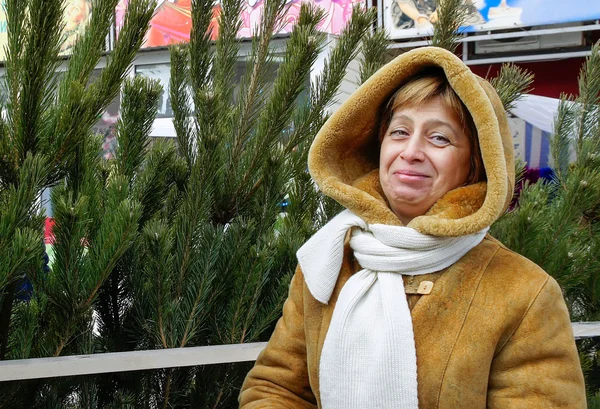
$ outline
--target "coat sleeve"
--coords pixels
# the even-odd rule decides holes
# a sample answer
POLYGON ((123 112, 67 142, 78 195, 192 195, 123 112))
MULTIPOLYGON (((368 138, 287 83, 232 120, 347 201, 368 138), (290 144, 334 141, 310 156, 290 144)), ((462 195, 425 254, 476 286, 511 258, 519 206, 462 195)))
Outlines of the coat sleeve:
POLYGON ((492 364, 489 383, 487 408, 492 409, 553 408, 586 409, 585 387, 578 352, 576 348, 569 316, 560 288, 554 279, 550 277, 529 307, 520 324, 502 348, 498 352, 492 364))
POLYGON ((240 408, 247 409, 292 409, 317 408, 316 400, 309 383, 304 326, 304 310, 303 295, 304 279, 299 267, 291 282, 288 298, 283 306, 283 315, 278 322, 274 331, 266 347, 259 356, 254 366, 247 376, 242 386, 239 398, 240 408))

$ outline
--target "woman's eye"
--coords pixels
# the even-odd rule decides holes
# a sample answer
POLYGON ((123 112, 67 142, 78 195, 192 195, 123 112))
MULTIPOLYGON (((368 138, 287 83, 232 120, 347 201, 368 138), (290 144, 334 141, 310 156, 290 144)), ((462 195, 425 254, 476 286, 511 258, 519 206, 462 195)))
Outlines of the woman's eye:
POLYGON ((448 138, 441 134, 433 134, 430 136, 430 140, 435 144, 439 146, 445 146, 450 144, 450 140, 448 138))
POLYGON ((392 136, 392 138, 402 138, 408 136, 408 132, 404 129, 394 129, 394 130, 390 132, 390 136, 392 136))

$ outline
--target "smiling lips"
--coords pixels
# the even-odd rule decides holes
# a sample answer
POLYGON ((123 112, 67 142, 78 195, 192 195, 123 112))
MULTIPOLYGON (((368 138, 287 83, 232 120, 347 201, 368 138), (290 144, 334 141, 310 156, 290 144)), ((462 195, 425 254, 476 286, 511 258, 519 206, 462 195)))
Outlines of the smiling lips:
POLYGON ((422 181, 425 179, 429 178, 429 176, 425 174, 419 172, 407 170, 399 170, 394 172, 394 176, 401 180, 401 181, 412 182, 417 182, 422 181))

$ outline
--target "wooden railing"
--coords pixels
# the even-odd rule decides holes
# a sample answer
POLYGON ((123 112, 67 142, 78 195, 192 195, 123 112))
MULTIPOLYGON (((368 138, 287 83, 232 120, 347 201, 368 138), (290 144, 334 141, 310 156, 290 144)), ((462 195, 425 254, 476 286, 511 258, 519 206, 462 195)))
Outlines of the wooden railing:
MULTIPOLYGON (((17 360, 0 361, 0 381, 12 381, 69 376, 87 375, 144 370, 241 362, 254 361, 265 346, 266 342, 256 343, 210 346, 111 353, 17 360)), ((600 336, 600 322, 577 322, 572 324, 575 338, 580 339, 600 336)))

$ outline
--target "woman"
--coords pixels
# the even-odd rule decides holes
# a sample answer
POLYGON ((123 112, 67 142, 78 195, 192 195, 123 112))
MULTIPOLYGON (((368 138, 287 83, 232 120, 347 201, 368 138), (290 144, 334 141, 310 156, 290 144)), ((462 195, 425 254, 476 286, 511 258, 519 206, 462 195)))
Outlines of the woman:
POLYGON ((490 84, 475 75, 453 54, 438 48, 422 48, 403 54, 377 72, 329 119, 315 139, 309 157, 310 172, 322 191, 348 208, 320 230, 298 251, 299 264, 280 320, 268 344, 244 382, 240 398, 241 408, 442 408, 446 409, 507 408, 586 408, 585 389, 568 314, 558 283, 538 267, 486 234, 490 225, 504 212, 511 199, 514 184, 512 139, 502 104, 490 84))

